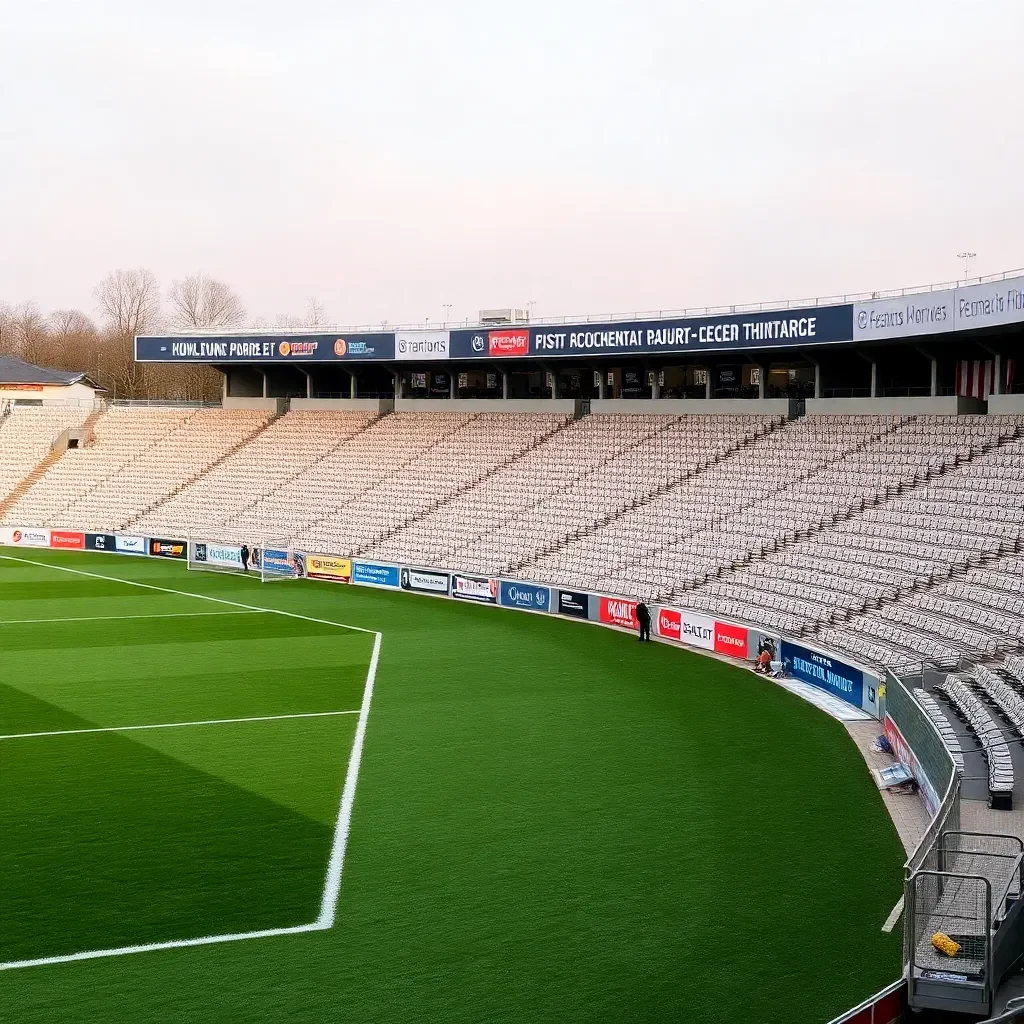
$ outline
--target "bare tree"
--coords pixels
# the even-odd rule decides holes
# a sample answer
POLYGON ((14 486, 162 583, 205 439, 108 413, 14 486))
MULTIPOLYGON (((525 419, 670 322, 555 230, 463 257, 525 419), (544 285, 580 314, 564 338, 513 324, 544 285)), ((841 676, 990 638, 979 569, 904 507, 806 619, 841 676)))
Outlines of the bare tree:
POLYGON ((308 299, 307 313, 304 324, 304 326, 315 327, 321 327, 327 325, 327 319, 324 305, 315 295, 308 299))
POLYGON ((237 294, 225 283, 198 273, 172 283, 168 293, 171 324, 178 329, 199 328, 222 328, 239 326, 243 321, 246 314, 243 305, 237 294))
POLYGON ((131 339, 158 324, 160 315, 160 293, 156 278, 152 271, 144 268, 133 270, 120 270, 112 272, 98 284, 94 293, 110 334, 123 341, 131 339))

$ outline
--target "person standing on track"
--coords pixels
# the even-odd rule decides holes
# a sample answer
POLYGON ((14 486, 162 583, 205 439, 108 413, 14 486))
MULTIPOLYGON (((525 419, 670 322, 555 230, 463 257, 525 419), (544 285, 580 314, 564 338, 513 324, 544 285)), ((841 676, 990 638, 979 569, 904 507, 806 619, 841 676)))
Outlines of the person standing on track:
POLYGON ((642 601, 638 601, 635 611, 635 617, 639 627, 639 642, 651 642, 650 629, 651 618, 649 609, 642 601))
POLYGON ((250 550, 247 544, 243 543, 240 549, 240 554, 243 571, 247 573, 248 571, 248 567, 250 550))

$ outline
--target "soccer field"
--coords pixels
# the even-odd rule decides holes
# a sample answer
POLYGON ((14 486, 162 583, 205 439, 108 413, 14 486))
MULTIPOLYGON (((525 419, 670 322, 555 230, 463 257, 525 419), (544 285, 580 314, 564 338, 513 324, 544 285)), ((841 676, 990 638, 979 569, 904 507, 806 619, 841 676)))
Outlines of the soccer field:
POLYGON ((325 1021, 825 1021, 898 974, 899 937, 879 930, 901 890, 902 848, 860 756, 842 726, 793 696, 739 668, 581 623, 362 588, 195 573, 160 559, 0 550, 0 1004, 5 1022, 325 1021))

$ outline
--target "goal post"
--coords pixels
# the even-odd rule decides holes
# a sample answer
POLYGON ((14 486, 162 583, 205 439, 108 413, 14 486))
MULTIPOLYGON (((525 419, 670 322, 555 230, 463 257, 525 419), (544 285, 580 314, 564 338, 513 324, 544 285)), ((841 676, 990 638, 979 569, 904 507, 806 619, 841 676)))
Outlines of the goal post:
POLYGON ((242 544, 230 542, 210 540, 194 540, 190 539, 188 543, 188 568, 192 570, 237 573, 243 573, 249 569, 256 569, 256 565, 250 561, 247 567, 243 565, 242 544))

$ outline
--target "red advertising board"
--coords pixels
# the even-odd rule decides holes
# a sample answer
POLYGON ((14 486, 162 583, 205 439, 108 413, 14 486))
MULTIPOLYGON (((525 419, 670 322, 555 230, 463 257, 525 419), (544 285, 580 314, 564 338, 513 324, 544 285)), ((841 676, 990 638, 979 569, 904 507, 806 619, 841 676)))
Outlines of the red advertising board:
POLYGON ((529 330, 525 328, 511 330, 489 331, 488 336, 488 354, 493 357, 527 356, 529 352, 529 330))
POLYGON ((725 623, 715 622, 714 651, 739 659, 748 659, 748 628, 725 623))
POLYGON ((715 626, 714 620, 706 616, 687 610, 663 607, 657 609, 656 624, 656 634, 660 637, 707 650, 714 650, 715 626))
POLYGON ((85 549, 85 536, 84 532, 67 531, 54 529, 50 531, 50 546, 54 548, 71 549, 85 549))
POLYGON ((601 597, 599 608, 599 621, 605 624, 618 626, 630 629, 637 628, 638 624, 635 617, 637 602, 618 598, 601 597))

